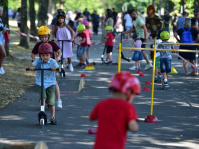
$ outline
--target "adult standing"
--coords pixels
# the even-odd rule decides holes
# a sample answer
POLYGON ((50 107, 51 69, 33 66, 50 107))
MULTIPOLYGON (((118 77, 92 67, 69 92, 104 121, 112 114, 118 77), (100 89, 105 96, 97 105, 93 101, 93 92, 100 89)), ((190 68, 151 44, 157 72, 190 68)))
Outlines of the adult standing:
POLYGON ((168 11, 165 11, 164 16, 162 18, 163 23, 164 21, 164 26, 165 26, 163 30, 164 31, 166 31, 170 33, 169 25, 171 20, 171 16, 170 16, 168 11))
POLYGON ((5 72, 2 66, 4 60, 6 56, 6 52, 4 47, 5 43, 4 34, 3 34, 5 27, 4 29, 4 25, 1 18, 3 14, 3 8, 4 7, 0 6, 0 74, 4 74, 5 72))
MULTIPOLYGON (((184 27, 179 29, 175 32, 174 36, 179 43, 183 43, 183 41, 185 37, 185 36, 188 37, 188 36, 184 35, 184 32, 190 32, 192 36, 192 39, 186 38, 188 40, 192 40, 194 44, 195 43, 199 40, 199 35, 197 31, 193 28, 191 28, 191 20, 190 18, 186 18, 184 22, 184 27), (179 35, 180 39, 178 37, 179 35)), ((188 61, 194 65, 195 65, 196 53, 186 52, 179 52, 180 57, 181 56, 188 61)), ((195 46, 185 45, 180 45, 180 49, 184 49, 195 50, 195 46)), ((188 75, 188 63, 184 61, 183 62, 183 66, 185 71, 185 75, 188 75)), ((192 65, 192 70, 193 70, 191 74, 192 75, 196 75, 196 70, 192 65)))
POLYGON ((84 16, 86 17, 87 21, 91 21, 91 17, 90 13, 87 9, 86 7, 85 10, 83 13, 84 16))
POLYGON ((173 35, 177 30, 177 15, 175 13, 174 18, 172 21, 173 35))
POLYGON ((194 18, 191 19, 191 27, 199 31, 198 27, 199 23, 199 9, 198 8, 194 10, 194 18))
POLYGON ((186 17, 187 19, 188 13, 187 12, 183 12, 183 16, 178 19, 177 22, 177 29, 180 29, 184 27, 184 24, 183 26, 185 19, 186 17))
MULTIPOLYGON (((133 26, 133 24, 131 16, 129 15, 129 11, 125 14, 124 18, 124 22, 126 31, 130 30, 133 26)), ((132 32, 128 33, 127 38, 130 38, 131 37, 131 33, 132 32)))
MULTIPOLYGON (((130 30, 123 32, 123 35, 134 31, 135 29, 137 34, 138 32, 139 34, 142 42, 147 42, 147 28, 146 28, 144 20, 138 15, 137 11, 133 9, 133 11, 132 9, 129 13, 133 21, 133 24, 135 28, 134 30, 133 26, 130 30)), ((147 64, 145 68, 144 69, 144 70, 148 70, 153 67, 149 61, 148 57, 144 50, 141 51, 147 64)), ((130 69, 133 70, 135 70, 135 67, 133 66, 134 68, 131 67, 130 69)), ((146 45, 142 44, 142 48, 145 48, 145 46, 146 45)))
POLYGON ((21 8, 18 8, 17 10, 16 17, 19 29, 20 29, 21 23, 21 8))
POLYGON ((94 35, 95 33, 97 35, 98 34, 98 30, 100 18, 99 15, 98 15, 96 10, 95 9, 92 15, 92 23, 94 35))
POLYGON ((115 10, 115 8, 112 8, 112 12, 114 23, 113 28, 114 26, 114 31, 116 31, 116 26, 115 26, 118 18, 118 14, 115 10))
POLYGON ((101 42, 106 42, 106 38, 107 34, 105 30, 105 27, 108 26, 112 26, 113 28, 114 22, 111 9, 106 9, 105 14, 105 19, 103 23, 102 21, 102 31, 101 42))

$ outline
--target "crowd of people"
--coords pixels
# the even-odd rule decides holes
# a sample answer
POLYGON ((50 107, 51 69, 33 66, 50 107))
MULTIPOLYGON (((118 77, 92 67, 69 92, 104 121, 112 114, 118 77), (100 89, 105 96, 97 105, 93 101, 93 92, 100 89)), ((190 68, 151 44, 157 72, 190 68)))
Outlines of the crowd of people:
MULTIPOLYGON (((56 80, 55 71, 61 72, 57 63, 62 56, 64 62, 63 65, 63 69, 66 69, 65 60, 67 58, 67 64, 71 72, 75 71, 72 64, 73 53, 72 48, 73 41, 77 46, 77 52, 76 54, 78 63, 74 68, 85 68, 87 63, 90 63, 89 47, 90 47, 92 35, 97 35, 99 26, 101 26, 102 33, 101 36, 101 42, 105 42, 106 48, 107 58, 105 62, 109 65, 112 64, 112 56, 113 48, 114 32, 117 31, 118 24, 122 22, 124 27, 123 36, 127 35, 127 38, 133 38, 132 48, 145 48, 145 44, 142 42, 147 42, 149 34, 152 39, 157 38, 159 43, 163 43, 162 45, 158 45, 158 48, 165 49, 174 49, 174 47, 169 42, 171 30, 168 25, 172 24, 174 36, 179 43, 187 43, 191 44, 199 42, 198 26, 199 16, 199 9, 195 9, 194 14, 194 18, 188 18, 188 12, 183 12, 182 17, 178 18, 176 14, 172 20, 168 11, 165 11, 164 15, 160 17, 155 14, 155 9, 151 4, 147 9, 147 15, 143 12, 140 16, 135 9, 129 11, 124 14, 121 19, 115 9, 105 9, 105 17, 100 17, 95 9, 92 15, 86 8, 84 12, 76 11, 75 16, 70 9, 67 14, 63 9, 58 9, 56 16, 52 21, 51 25, 53 42, 50 39, 50 29, 46 26, 39 26, 38 34, 40 41, 34 47, 31 54, 33 62, 29 66, 30 70, 34 71, 35 67, 46 68, 50 67, 52 71, 48 71, 44 76, 44 101, 49 105, 51 113, 51 124, 56 126, 57 122, 55 115, 55 95, 57 99, 57 107, 62 108, 62 101, 60 97, 60 93, 59 86, 56 80), (34 57, 39 53, 39 58, 34 57), (92 31, 90 28, 92 22, 92 31)), ((109 86, 109 90, 113 93, 113 96, 97 104, 90 115, 90 120, 99 120, 95 146, 95 148, 114 148, 115 145, 118 148, 124 148, 126 137, 126 132, 128 129, 134 132, 138 129, 136 112, 134 107, 131 103, 134 96, 140 93, 140 85, 138 79, 127 72, 122 72, 114 75, 109 86), (112 141, 106 141, 108 137, 112 141), (112 114, 117 115, 117 117, 113 116, 112 114)), ((156 53, 155 74, 155 82, 159 78, 163 79, 163 85, 168 87, 169 74, 171 71, 172 55, 172 51, 161 51, 156 53)), ((141 70, 140 63, 139 61, 145 59, 146 63, 144 70, 148 70, 153 67, 145 51, 143 49, 139 50, 135 50, 131 60, 135 61, 135 66, 130 67, 129 69, 139 71, 141 70)), ((196 75, 196 54, 189 52, 190 53, 180 52, 179 55, 184 58, 183 62, 183 66, 185 70, 185 75, 189 75, 188 70, 188 62, 193 63, 191 75, 196 75)), ((5 74, 2 64, 6 56, 4 45, 5 41, 4 36, 5 28, 0 18, 0 74, 5 74)), ((189 45, 181 45, 179 49, 195 50, 197 46, 189 45)), ((41 89, 41 81, 40 72, 37 72, 36 77, 36 83, 41 89)), ((0 17, 3 15, 3 7, 0 7, 0 17)), ((153 60, 153 53, 151 53, 151 57, 153 60)), ((17 24, 20 26, 20 19, 17 24)))

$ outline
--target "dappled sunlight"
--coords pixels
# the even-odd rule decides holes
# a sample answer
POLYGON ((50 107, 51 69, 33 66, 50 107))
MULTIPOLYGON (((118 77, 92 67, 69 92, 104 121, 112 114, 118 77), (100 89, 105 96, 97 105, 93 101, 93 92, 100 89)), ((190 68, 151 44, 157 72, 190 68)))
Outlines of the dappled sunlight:
POLYGON ((9 121, 14 120, 21 120, 25 119, 25 118, 15 115, 9 115, 7 116, 0 116, 0 119, 3 120, 11 120, 9 121))

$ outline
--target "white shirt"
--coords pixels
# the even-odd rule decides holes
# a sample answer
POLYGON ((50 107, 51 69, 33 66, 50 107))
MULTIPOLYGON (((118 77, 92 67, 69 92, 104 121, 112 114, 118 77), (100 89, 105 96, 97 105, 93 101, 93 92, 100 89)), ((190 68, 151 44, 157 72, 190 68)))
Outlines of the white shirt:
POLYGON ((132 28, 133 25, 131 16, 127 13, 124 17, 124 20, 127 20, 125 22, 125 26, 131 26, 132 28))

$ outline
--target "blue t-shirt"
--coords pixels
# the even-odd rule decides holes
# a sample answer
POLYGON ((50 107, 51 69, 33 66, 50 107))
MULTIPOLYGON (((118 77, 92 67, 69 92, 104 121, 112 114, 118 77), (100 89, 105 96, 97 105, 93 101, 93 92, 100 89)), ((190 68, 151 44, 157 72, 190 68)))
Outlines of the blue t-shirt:
MULTIPOLYGON (((56 71, 46 70, 44 70, 44 87, 45 89, 53 85, 56 85, 56 71)), ((41 68, 46 68, 59 67, 59 66, 56 61, 57 60, 55 60, 51 58, 50 59, 46 64, 41 58, 39 58, 31 64, 35 65, 34 66, 34 67, 41 68)), ((35 83, 40 86, 41 86, 41 72, 39 69, 36 73, 36 81, 35 83)))
MULTIPOLYGON (((198 35, 198 31, 193 28, 191 28, 190 31, 192 35, 193 41, 195 41, 198 35)), ((180 41, 182 37, 182 35, 183 31, 184 32, 183 28, 179 29, 175 32, 180 36, 180 41)), ((184 49, 190 49, 190 46, 185 47, 187 46, 183 46, 183 50, 184 49)), ((184 29, 187 31, 189 28, 185 27, 184 29)), ((182 46, 180 46, 180 50, 182 47, 182 46)), ((192 47, 191 49, 193 49, 192 47)))
POLYGON ((178 30, 179 29, 183 27, 185 26, 183 25, 186 18, 184 17, 180 17, 177 21, 178 30))

